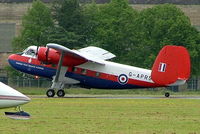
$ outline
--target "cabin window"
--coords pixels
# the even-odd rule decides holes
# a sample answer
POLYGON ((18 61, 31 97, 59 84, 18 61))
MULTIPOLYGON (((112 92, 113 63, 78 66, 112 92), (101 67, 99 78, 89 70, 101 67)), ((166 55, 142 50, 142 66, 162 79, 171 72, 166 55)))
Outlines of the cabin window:
POLYGON ((96 77, 99 77, 100 75, 100 73, 98 72, 96 72, 96 77))
POLYGON ((87 70, 86 69, 82 69, 81 72, 82 74, 86 74, 87 72, 87 70))
POLYGON ((74 66, 72 69, 72 72, 76 72, 77 70, 76 66, 75 68, 74 66))
POLYGON ((56 67, 56 64, 53 64, 50 66, 55 67, 56 67))

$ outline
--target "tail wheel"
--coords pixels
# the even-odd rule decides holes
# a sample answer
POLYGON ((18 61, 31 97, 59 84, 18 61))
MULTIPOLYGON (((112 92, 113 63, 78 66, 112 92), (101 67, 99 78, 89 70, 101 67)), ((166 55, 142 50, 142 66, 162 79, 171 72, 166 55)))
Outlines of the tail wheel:
POLYGON ((49 97, 54 97, 55 93, 56 92, 52 89, 48 89, 50 90, 47 90, 46 95, 49 97))
POLYGON ((57 96, 60 97, 64 97, 65 95, 65 94, 64 90, 58 90, 57 92, 57 96))
POLYGON ((170 95, 169 91, 168 93, 167 91, 165 94, 165 97, 169 97, 170 95))

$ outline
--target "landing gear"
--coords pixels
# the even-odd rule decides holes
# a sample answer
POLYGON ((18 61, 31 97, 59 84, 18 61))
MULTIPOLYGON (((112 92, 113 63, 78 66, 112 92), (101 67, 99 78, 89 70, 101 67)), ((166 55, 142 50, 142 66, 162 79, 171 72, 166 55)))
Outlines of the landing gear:
POLYGON ((29 117, 31 117, 29 113, 23 111, 20 106, 17 106, 16 109, 17 112, 5 112, 5 115, 10 118, 13 119, 15 119, 20 120, 18 119, 22 120, 26 120, 31 118, 29 117))
MULTIPOLYGON (((65 75, 66 71, 68 68, 69 67, 65 67, 63 66, 62 68, 63 59, 65 54, 65 52, 61 49, 61 53, 58 64, 55 76, 53 78, 52 82, 53 82, 51 86, 51 89, 47 91, 46 95, 49 97, 54 97, 55 93, 55 92, 54 88, 55 89, 59 90, 57 92, 57 96, 60 97, 64 97, 65 93, 63 89, 64 89, 65 81, 65 75)), ((58 48, 59 49, 60 51, 60 48, 58 48)))
POLYGON ((169 94, 171 93, 167 92, 165 93, 165 97, 169 98, 168 97, 171 95, 169 94))
POLYGON ((46 95, 49 97, 54 97, 55 93, 56 92, 52 89, 48 89, 50 90, 47 90, 46 95))
POLYGON ((65 94, 64 90, 61 89, 57 91, 57 96, 60 97, 64 97, 65 95, 65 94))
MULTIPOLYGON (((55 95, 55 90, 53 89, 49 89, 48 91, 47 89, 46 95, 49 97, 54 97, 55 95)), ((64 97, 65 95, 65 93, 63 89, 59 89, 61 90, 58 90, 56 94, 57 94, 58 97, 64 97)))

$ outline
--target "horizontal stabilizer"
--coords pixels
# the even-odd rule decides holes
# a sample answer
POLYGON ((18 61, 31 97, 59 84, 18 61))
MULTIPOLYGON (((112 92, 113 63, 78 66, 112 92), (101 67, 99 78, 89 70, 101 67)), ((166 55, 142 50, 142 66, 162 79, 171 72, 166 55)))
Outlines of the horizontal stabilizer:
POLYGON ((174 83, 179 80, 183 80, 183 81, 187 80, 190 76, 190 57, 188 52, 187 49, 181 46, 175 46, 169 45, 164 47, 163 47, 161 51, 159 53, 156 59, 152 68, 152 70, 151 77, 154 82, 161 85, 166 85, 166 86, 174 83))

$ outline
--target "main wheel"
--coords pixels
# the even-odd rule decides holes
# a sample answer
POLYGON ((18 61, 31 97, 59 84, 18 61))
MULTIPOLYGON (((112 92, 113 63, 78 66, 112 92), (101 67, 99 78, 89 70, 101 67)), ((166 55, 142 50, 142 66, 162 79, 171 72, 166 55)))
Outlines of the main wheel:
POLYGON ((48 89, 50 90, 47 90, 46 95, 49 97, 54 97, 55 93, 56 92, 52 89, 48 89))
POLYGON ((169 97, 170 95, 169 91, 168 93, 167 91, 165 94, 165 97, 169 97))
POLYGON ((65 94, 64 90, 61 89, 57 91, 57 96, 60 97, 64 97, 65 95, 65 94))

